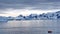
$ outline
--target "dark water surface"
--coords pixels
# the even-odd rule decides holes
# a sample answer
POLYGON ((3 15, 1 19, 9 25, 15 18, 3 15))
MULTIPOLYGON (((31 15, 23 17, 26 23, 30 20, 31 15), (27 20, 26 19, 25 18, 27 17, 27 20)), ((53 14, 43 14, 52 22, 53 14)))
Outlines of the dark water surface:
POLYGON ((6 23, 0 23, 0 34, 60 34, 60 21, 58 20, 26 20, 22 21, 10 21, 6 23), (52 33, 48 33, 48 31, 52 31, 52 33))

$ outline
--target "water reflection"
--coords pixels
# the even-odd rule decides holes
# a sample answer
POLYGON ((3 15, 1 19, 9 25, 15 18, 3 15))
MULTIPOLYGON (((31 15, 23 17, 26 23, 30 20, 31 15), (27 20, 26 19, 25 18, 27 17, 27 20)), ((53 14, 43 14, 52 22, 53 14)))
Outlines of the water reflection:
POLYGON ((60 32, 60 26, 59 28, 60 24, 59 26, 60 22, 59 24, 60 21, 58 20, 28 20, 24 21, 10 21, 6 23, 0 23, 0 33, 5 34, 17 34, 15 33, 22 34, 48 34, 49 29, 50 30, 54 32, 51 33, 56 34, 60 34, 60 33, 56 33, 59 32, 60 32))

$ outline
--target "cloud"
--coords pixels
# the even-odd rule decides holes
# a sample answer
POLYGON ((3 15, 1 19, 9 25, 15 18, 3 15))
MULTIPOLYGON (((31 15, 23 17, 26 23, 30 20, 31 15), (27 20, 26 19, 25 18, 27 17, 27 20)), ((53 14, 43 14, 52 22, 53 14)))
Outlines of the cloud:
POLYGON ((0 9, 13 8, 13 9, 25 9, 26 7, 35 7, 36 9, 51 9, 51 8, 54 9, 56 7, 58 8, 59 7, 60 10, 60 4, 59 4, 60 3, 59 1, 60 1, 60 0, 0 0, 0 9), (54 5, 55 3, 58 4, 58 7, 56 5, 54 5), (59 2, 59 3, 58 2, 59 2))
POLYGON ((60 0, 0 0, 0 6, 0 13, 7 12, 5 10, 7 10, 11 8, 12 9, 23 9, 36 10, 49 10, 56 9, 60 9, 60 3, 59 5, 60 1, 60 0), (5 11, 1 11, 1 10, 3 10, 5 11))

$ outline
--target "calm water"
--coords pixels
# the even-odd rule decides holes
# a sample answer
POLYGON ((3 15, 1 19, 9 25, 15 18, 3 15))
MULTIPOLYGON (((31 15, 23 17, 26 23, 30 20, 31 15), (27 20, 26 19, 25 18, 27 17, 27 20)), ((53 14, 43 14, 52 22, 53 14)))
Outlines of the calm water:
POLYGON ((0 23, 0 34, 60 34, 60 21, 58 20, 27 20, 23 21, 10 21, 6 23, 0 23), (48 31, 52 31, 52 33, 48 33, 48 31))

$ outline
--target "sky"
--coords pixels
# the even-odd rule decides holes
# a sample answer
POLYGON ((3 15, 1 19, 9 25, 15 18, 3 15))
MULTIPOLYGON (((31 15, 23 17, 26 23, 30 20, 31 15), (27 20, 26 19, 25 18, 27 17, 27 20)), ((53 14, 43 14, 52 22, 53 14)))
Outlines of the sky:
POLYGON ((22 14, 23 15, 28 16, 26 15, 33 14, 40 14, 50 12, 55 12, 60 10, 60 3, 59 5, 60 1, 60 0, 0 0, 0 16, 14 16, 14 17, 22 14))

